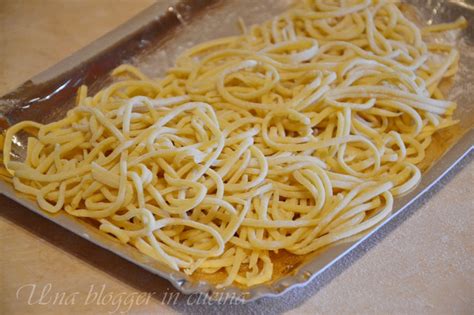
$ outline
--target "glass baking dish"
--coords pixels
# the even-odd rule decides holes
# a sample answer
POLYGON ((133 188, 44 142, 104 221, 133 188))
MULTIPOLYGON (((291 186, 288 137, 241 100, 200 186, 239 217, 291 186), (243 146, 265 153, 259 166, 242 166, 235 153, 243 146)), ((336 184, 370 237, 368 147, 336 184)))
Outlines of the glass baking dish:
MULTIPOLYGON (((62 118, 74 104, 75 93, 80 85, 87 84, 92 94, 112 81, 108 75, 113 68, 123 63, 131 63, 151 77, 159 77, 173 64, 177 55, 187 48, 203 41, 239 33, 237 20, 240 16, 247 25, 263 21, 283 11, 292 4, 290 0, 241 0, 229 1, 207 0, 189 0, 185 1, 159 1, 123 25, 49 69, 31 79, 10 93, 0 98, 0 131, 21 120, 49 122, 62 118)), ((177 272, 141 253, 133 247, 122 244, 83 221, 62 212, 52 215, 39 209, 36 203, 19 196, 8 183, 0 181, 0 192, 43 217, 155 274, 167 279, 182 293, 203 293, 217 296, 223 292, 233 294, 246 302, 265 296, 276 296, 293 287, 304 285, 357 247, 366 239, 371 237, 382 225, 378 227, 359 241, 340 244, 321 253, 296 262, 286 261, 288 271, 270 283, 245 289, 238 287, 217 288, 213 283, 187 276, 183 273, 177 272)), ((471 101, 474 97, 474 5, 460 0, 434 0, 430 1, 412 0, 407 2, 419 8, 423 20, 432 23, 453 21, 462 14, 469 22, 469 27, 461 33, 447 33, 448 39, 457 45, 461 53, 460 68, 449 96, 459 104, 455 117, 461 121, 458 125, 439 136, 438 143, 444 144, 431 150, 431 154, 436 156, 437 162, 426 168, 421 182, 416 189, 396 200, 392 214, 384 223, 389 222, 427 191, 459 161, 472 150, 474 141, 474 114, 471 101)), ((26 144, 20 138, 15 151, 21 157, 26 144)))

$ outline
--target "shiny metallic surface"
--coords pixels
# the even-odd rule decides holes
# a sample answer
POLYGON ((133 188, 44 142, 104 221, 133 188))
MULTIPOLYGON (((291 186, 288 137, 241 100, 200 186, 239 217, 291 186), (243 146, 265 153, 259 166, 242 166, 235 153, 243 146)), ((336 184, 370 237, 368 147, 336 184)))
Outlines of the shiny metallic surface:
MULTIPOLYGON (((197 43, 214 38, 238 33, 237 18, 242 17, 247 24, 260 22, 281 12, 291 4, 291 0, 261 0, 257 2, 250 0, 230 1, 208 0, 176 1, 157 3, 114 31, 99 39, 58 64, 28 81, 10 93, 0 98, 0 130, 19 121, 28 119, 44 122, 53 121, 63 116, 73 106, 76 89, 83 84, 90 85, 93 93, 110 82, 109 73, 114 67, 126 62, 134 64, 147 74, 156 77, 161 76, 181 51, 197 43)), ((266 296, 278 296, 294 287, 303 286, 329 268, 337 261, 351 252, 360 250, 360 244, 379 230, 382 225, 357 242, 342 244, 329 249, 296 269, 293 273, 271 283, 246 289, 231 287, 220 289, 209 283, 190 279, 182 273, 174 271, 142 254, 132 247, 122 244, 83 221, 63 213, 52 215, 40 210, 35 202, 26 199, 17 194, 9 184, 0 181, 0 192, 45 218, 151 272, 169 280, 182 293, 203 293, 211 296, 223 292, 234 294, 247 302, 266 296)), ((384 224, 389 223, 428 190, 474 148, 474 112, 473 108, 474 90, 474 13, 474 0, 412 0, 407 2, 419 9, 423 21, 430 23, 450 22, 462 15, 469 21, 469 27, 465 31, 448 33, 445 39, 457 46, 461 53, 460 67, 453 87, 447 95, 459 105, 456 116, 460 121, 459 132, 450 139, 452 146, 424 175, 422 181, 416 189, 396 200, 392 215, 384 224)), ((15 139, 15 158, 21 158, 25 150, 26 141, 20 136, 15 139)))

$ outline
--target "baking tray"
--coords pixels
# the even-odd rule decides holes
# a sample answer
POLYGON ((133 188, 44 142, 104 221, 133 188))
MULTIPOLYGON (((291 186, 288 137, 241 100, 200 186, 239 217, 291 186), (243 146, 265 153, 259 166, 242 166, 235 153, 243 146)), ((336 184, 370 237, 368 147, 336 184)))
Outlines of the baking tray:
MULTIPOLYGON (((73 106, 76 90, 81 84, 87 84, 93 93, 111 82, 108 74, 115 67, 123 63, 132 63, 148 75, 154 77, 162 76, 180 52, 202 41, 238 33, 237 18, 242 17, 246 24, 261 22, 283 11, 291 5, 291 0, 237 0, 233 1, 211 0, 188 0, 184 1, 159 1, 126 23, 54 66, 29 80, 13 91, 0 98, 0 131, 17 122, 24 120, 32 120, 45 123, 59 119, 73 106)), ((412 0, 407 2, 419 8, 423 20, 433 23, 453 21, 462 14, 469 22, 469 28, 461 32, 448 33, 446 39, 456 44, 461 52, 460 68, 453 88, 448 95, 460 105, 455 116, 461 121, 455 128, 440 135, 438 142, 444 144, 428 154, 438 158, 436 163, 426 169, 419 185, 408 194, 396 199, 392 215, 382 224, 359 241, 342 244, 331 248, 295 268, 293 272, 273 282, 245 289, 232 287, 218 289, 212 284, 205 281, 192 279, 180 272, 175 271, 143 254, 134 248, 120 243, 81 220, 61 212, 53 215, 39 209, 35 202, 25 199, 15 192, 10 184, 0 181, 0 192, 38 214, 101 247, 108 250, 141 267, 168 280, 180 291, 187 294, 204 293, 210 296, 218 296, 224 292, 231 294, 246 302, 266 296, 277 296, 294 287, 302 286, 320 274, 399 214, 435 184, 459 161, 473 149, 474 139, 474 112, 472 108, 474 95, 474 1, 452 0, 412 0)), ((20 140, 15 151, 21 153, 26 144, 20 140)))

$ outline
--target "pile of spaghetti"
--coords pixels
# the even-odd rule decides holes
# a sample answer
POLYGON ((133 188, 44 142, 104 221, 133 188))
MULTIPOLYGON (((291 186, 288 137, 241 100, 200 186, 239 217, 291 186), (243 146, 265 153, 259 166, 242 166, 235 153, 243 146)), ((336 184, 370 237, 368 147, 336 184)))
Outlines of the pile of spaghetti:
POLYGON ((300 2, 290 10, 262 24, 243 28, 242 35, 219 39, 195 46, 182 54, 163 79, 152 80, 130 65, 119 66, 112 74, 121 79, 92 96, 88 96, 86 86, 79 89, 76 107, 63 119, 46 125, 28 121, 20 122, 7 130, 4 140, 4 165, 16 190, 36 200, 41 208, 52 213, 63 210, 73 216, 96 220, 101 230, 171 268, 191 274, 225 272, 226 278, 219 286, 235 283, 250 286, 272 280, 275 252, 284 251, 294 255, 305 255, 345 241, 355 240, 382 222, 392 211, 393 197, 413 188, 421 180, 418 165, 422 160, 435 132, 456 123, 452 118, 456 104, 445 99, 438 85, 456 73, 460 53, 448 44, 427 42, 426 37, 436 32, 463 27, 465 20, 420 29, 401 12, 400 5, 391 1, 353 0, 317 0, 300 2), (20 130, 29 134, 26 158, 22 161, 11 160, 12 144, 20 130))

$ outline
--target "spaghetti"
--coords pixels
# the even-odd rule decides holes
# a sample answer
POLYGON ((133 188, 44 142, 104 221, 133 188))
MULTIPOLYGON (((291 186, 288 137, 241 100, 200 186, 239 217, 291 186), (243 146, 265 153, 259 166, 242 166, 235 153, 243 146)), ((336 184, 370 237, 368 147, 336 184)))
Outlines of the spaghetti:
POLYGON ((125 78, 89 97, 85 85, 78 90, 77 105, 64 119, 45 125, 30 121, 21 122, 7 129, 4 140, 3 163, 15 189, 36 200, 41 208, 52 213, 64 210, 71 215, 96 220, 101 230, 176 270, 182 270, 188 274, 226 272, 226 278, 219 286, 235 283, 250 286, 271 280, 273 272, 271 253, 283 250, 296 255, 304 255, 341 242, 360 237, 382 222, 392 211, 393 197, 409 191, 419 182, 421 175, 418 167, 435 132, 457 123, 452 117, 456 104, 445 99, 439 88, 440 82, 455 75, 459 56, 455 48, 442 44, 426 44, 424 35, 465 26, 465 20, 420 29, 402 13, 398 4, 391 1, 352 0, 340 1, 316 0, 299 2, 294 8, 262 24, 243 28, 243 34, 200 44, 183 53, 162 80, 152 80, 130 65, 121 65, 111 74, 125 78), (21 130, 29 133, 26 157, 23 162, 10 159, 13 140, 21 130))

